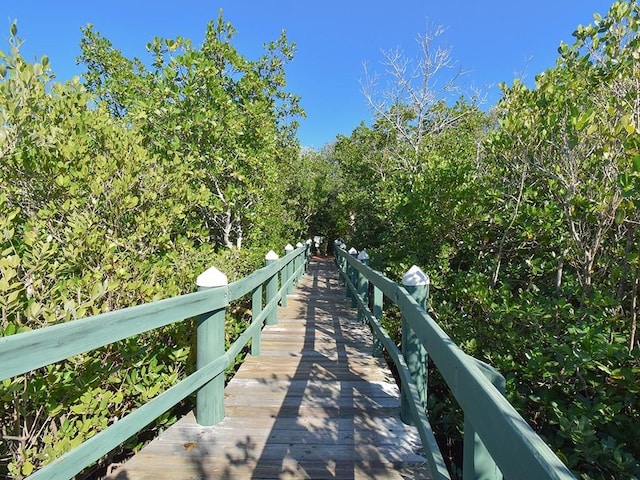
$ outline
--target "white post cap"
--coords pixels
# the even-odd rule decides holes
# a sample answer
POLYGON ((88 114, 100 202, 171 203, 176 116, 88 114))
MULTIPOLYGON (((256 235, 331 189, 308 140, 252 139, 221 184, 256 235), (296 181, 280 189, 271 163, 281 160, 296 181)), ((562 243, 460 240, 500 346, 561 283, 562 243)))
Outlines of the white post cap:
POLYGON ((279 258, 279 256, 272 250, 271 250, 266 254, 265 259, 266 260, 278 260, 279 258))
POLYGON ((196 281, 197 287, 208 288, 222 286, 227 285, 228 281, 227 276, 215 267, 211 267, 205 271, 198 276, 196 281))
POLYGON ((291 244, 287 244, 284 249, 289 252, 289 251, 293 251, 294 249, 294 248, 291 244))
POLYGON ((360 260, 369 260, 370 257, 369 256, 367 252, 363 249, 358 255, 357 258, 360 260))
POLYGON ((417 266, 413 265, 402 277, 402 284, 406 286, 416 286, 429 285, 430 283, 429 276, 425 273, 417 266))
POLYGON ((297 248, 300 248, 304 246, 301 242, 298 242, 296 245, 297 248))
POLYGON ((358 252, 354 247, 350 247, 352 248, 347 252, 351 255, 354 255, 358 253, 358 252))
POLYGON ((310 245, 312 242, 312 240, 311 239, 307 239, 306 242, 306 244, 310 245))

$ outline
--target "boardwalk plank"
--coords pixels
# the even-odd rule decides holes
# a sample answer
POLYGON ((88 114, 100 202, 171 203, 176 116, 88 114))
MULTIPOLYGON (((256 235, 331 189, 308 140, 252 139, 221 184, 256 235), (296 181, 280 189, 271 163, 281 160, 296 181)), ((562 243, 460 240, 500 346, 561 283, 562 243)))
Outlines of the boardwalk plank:
POLYGON ((330 261, 316 258, 293 295, 288 296, 287 307, 278 309, 279 325, 264 327, 260 356, 248 358, 225 389, 225 420, 213 427, 199 427, 192 412, 180 420, 108 477, 119 480, 174 479, 374 479, 431 478, 421 451, 421 443, 415 429, 399 421, 399 391, 384 361, 371 356, 372 338, 368 328, 357 321, 337 283, 337 275, 330 261))

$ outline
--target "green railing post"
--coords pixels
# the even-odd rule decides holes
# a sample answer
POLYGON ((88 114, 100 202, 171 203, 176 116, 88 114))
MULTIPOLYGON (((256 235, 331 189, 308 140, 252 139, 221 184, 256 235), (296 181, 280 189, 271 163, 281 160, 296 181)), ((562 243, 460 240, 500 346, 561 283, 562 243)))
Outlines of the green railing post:
MULTIPOLYGON (((380 321, 382 320, 383 312, 383 302, 384 296, 382 291, 374 285, 373 289, 373 293, 372 312, 376 319, 380 321)), ((372 355, 375 357, 383 357, 383 345, 380 339, 374 333, 373 344, 373 350, 372 355)))
POLYGON ((339 286, 346 286, 345 278, 346 274, 345 265, 345 259, 341 252, 336 249, 339 248, 343 250, 346 246, 343 243, 336 241, 335 245, 337 248, 334 248, 335 252, 336 259, 336 263, 340 271, 339 280, 339 286))
MULTIPOLYGON (((287 300, 287 295, 292 294, 293 292, 293 287, 292 283, 289 283, 293 274, 293 261, 290 259, 282 271, 283 277, 281 281, 283 285, 288 284, 286 288, 283 290, 283 294, 281 304, 282 306, 286 306, 287 300)), ((284 249, 286 257, 287 256, 295 249, 291 244, 287 244, 284 249)))
MULTIPOLYGON (((428 356, 424 346, 408 323, 403 315, 402 322, 402 353, 415 384, 422 403, 425 407, 427 400, 427 376, 428 356)), ((429 292, 429 277, 418 267, 414 265, 405 274, 402 279, 403 286, 422 308, 426 312, 429 292)), ((401 399, 401 420, 407 424, 414 424, 414 420, 410 415, 408 392, 403 387, 401 399)))
MULTIPOLYGON (((263 286, 262 284, 253 290, 252 295, 252 318, 256 319, 262 311, 263 291, 263 286)), ((260 354, 261 346, 261 340, 262 326, 252 337, 251 344, 251 355, 256 356, 260 354)))
POLYGON ((311 239, 307 239, 305 243, 306 244, 305 259, 305 271, 307 271, 309 267, 309 264, 311 260, 311 247, 312 241, 311 239))
MULTIPOLYGON (((503 476, 498 467, 471 423, 465 416, 464 425, 463 454, 463 480, 502 480, 503 476)), ((504 397, 506 390, 506 385, 505 378, 493 367, 468 355, 469 360, 473 361, 480 369, 484 375, 498 390, 504 397)))
MULTIPOLYGON (((266 304, 268 304, 277 296, 278 288, 278 273, 275 273, 266 283, 266 304)), ((265 264, 269 265, 277 261, 279 257, 275 252, 271 250, 266 254, 265 259, 265 264)), ((266 320, 266 325, 273 325, 277 324, 277 307, 269 314, 266 320)))
POLYGON ((343 263, 344 262, 343 266, 344 274, 345 272, 344 278, 346 289, 346 298, 350 298, 351 297, 351 293, 348 284, 349 279, 350 281, 351 275, 351 268, 349 263, 346 258, 346 256, 345 255, 342 259, 343 263))
MULTIPOLYGON (((358 295, 362 298, 365 305, 368 305, 369 301, 368 294, 369 287, 369 283, 366 277, 362 274, 358 272, 357 277, 357 289, 358 295)), ((369 262, 369 256, 364 249, 357 256, 358 260, 363 264, 368 266, 369 262)), ((365 323, 365 313, 362 309, 358 309, 358 321, 361 323, 365 323)))
MULTIPOLYGON (((295 271, 295 284, 297 285, 302 275, 302 271, 304 271, 304 269, 301 270, 301 266, 303 266, 303 261, 304 263, 305 258, 304 254, 300 254, 296 256, 295 265, 294 263, 295 268, 294 273, 295 271)), ((299 242, 295 245, 297 249, 304 247, 304 243, 299 242)))
MULTIPOLYGON (((354 268, 347 262, 347 275, 352 285, 357 288, 357 278, 359 274, 357 270, 354 268)), ((347 291, 347 297, 352 299, 351 303, 351 307, 356 307, 357 301, 354 293, 348 288, 347 291)), ((353 246, 348 252, 353 258, 357 258, 358 252, 353 246)))
MULTIPOLYGON (((196 352, 197 368, 200 369, 225 354, 225 314, 226 310, 224 307, 217 310, 199 315, 197 319, 197 337, 196 352)), ((202 426, 211 426, 224 420, 224 373, 221 373, 197 391, 196 404, 196 420, 202 426)), ((211 267, 197 277, 197 288, 201 290, 228 285, 227 277, 215 267, 211 267)))

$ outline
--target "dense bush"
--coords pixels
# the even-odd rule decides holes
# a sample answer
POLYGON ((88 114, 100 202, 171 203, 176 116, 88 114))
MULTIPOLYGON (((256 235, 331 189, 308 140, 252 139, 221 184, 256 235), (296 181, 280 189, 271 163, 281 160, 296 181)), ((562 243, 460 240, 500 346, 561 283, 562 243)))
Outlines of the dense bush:
MULTIPOLYGON (((432 307, 449 335, 467 352, 495 366, 507 377, 508 398, 579 478, 640 478, 640 437, 636 426, 640 417, 640 345, 637 333, 638 289, 640 278, 638 223, 640 159, 639 8, 636 1, 615 2, 606 17, 595 16, 593 25, 577 27, 574 45, 560 45, 557 66, 539 75, 532 90, 517 81, 503 88, 503 98, 495 109, 486 114, 462 100, 453 106, 444 102, 431 104, 427 112, 417 112, 412 105, 398 106, 404 115, 382 114, 371 128, 362 125, 336 143, 334 159, 340 166, 347 188, 342 199, 352 221, 347 236, 349 245, 368 249, 374 266, 397 280, 414 262, 431 275, 432 307), (434 119, 447 128, 432 129, 422 124, 434 119)), ((455 412, 439 399, 429 399, 434 421, 448 435, 456 433, 455 412)), ((443 391, 436 382, 433 394, 443 391)))
MULTIPOLYGON (((263 265, 265 252, 292 241, 303 231, 303 221, 285 205, 275 178, 277 161, 298 161, 292 118, 297 109, 287 110, 283 64, 293 54, 284 37, 270 45, 266 56, 255 63, 246 60, 231 46, 232 27, 220 18, 210 24, 203 47, 195 50, 186 40, 155 40, 151 49, 155 57, 153 74, 143 69, 141 61, 125 59, 90 27, 84 32, 83 59, 89 66, 85 82, 55 83, 46 58, 30 63, 21 56, 16 24, 12 25, 8 52, 0 52, 0 228, 0 337, 28 330, 193 291, 197 273, 214 264, 233 281, 263 265)), ((185 321, 4 381, 0 386, 0 476, 23 477, 100 431, 181 379, 192 369, 192 321, 185 321)), ((135 450, 145 438, 174 419, 176 412, 167 412, 150 429, 124 447, 135 450)), ((229 343, 244 321, 229 317, 229 343)))
MULTIPOLYGON (((538 76, 532 90, 518 81, 503 87, 502 101, 488 114, 470 98, 436 100, 429 88, 433 58, 420 64, 424 78, 402 79, 392 105, 371 101, 377 116, 371 128, 363 124, 325 150, 298 155, 295 133, 298 99, 285 91, 284 66, 295 50, 284 36, 268 45, 264 57, 248 61, 232 47, 233 28, 220 17, 208 27, 203 46, 196 49, 187 39, 155 39, 147 45, 152 60, 127 59, 89 25, 83 32, 81 61, 88 67, 84 82, 54 83, 46 57, 30 64, 21 56, 14 23, 8 52, 0 54, 0 297, 0 335, 7 335, 193 290, 194 275, 214 263, 233 280, 260 266, 265 251, 310 233, 347 238, 348 244, 367 248, 374 266, 396 280, 414 263, 431 275, 431 307, 444 328, 465 351, 493 365, 507 377, 507 397, 581 479, 639 478, 640 346, 637 332, 640 204, 640 8, 635 0, 615 1, 606 17, 595 16, 593 25, 577 27, 574 45, 560 45, 557 65, 538 76), (281 170, 289 171, 284 187, 277 177, 281 170), (413 93, 413 104, 397 93, 413 93)), ((187 321, 5 381, 0 387, 0 475, 24 476, 92 435, 183 377, 190 369, 192 325, 187 321)), ((435 376, 428 406, 435 425, 449 440, 461 432, 460 415, 435 376)), ((397 321, 390 313, 384 321, 391 332, 398 332, 397 321)), ((229 343, 241 324, 229 317, 229 343)), ((150 428, 157 429, 173 419, 170 412, 150 428)), ((455 439, 450 441, 446 454, 456 455, 455 439)), ((143 439, 135 438, 128 447, 137 448, 143 439)))

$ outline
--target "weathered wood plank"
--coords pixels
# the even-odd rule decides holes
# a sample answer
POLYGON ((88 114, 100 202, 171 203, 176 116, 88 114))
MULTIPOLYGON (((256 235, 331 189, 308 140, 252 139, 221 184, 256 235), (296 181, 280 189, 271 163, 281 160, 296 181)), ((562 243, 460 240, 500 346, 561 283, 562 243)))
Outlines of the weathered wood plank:
POLYGON ((349 391, 352 389, 360 394, 376 397, 381 396, 398 398, 398 389, 393 385, 390 386, 388 382, 376 381, 368 382, 360 379, 352 380, 345 380, 338 383, 331 383, 315 380, 281 380, 259 379, 245 379, 237 378, 233 383, 228 386, 226 390, 227 394, 238 390, 246 392, 246 389, 250 389, 253 393, 260 394, 263 392, 286 391, 288 395, 303 394, 308 391, 316 391, 321 390, 330 394, 335 395, 342 391, 349 391))
POLYGON ((262 463, 258 464, 237 462, 222 466, 216 465, 206 461, 191 463, 179 458, 167 460, 158 464, 149 463, 144 471, 128 474, 121 469, 111 477, 116 480, 154 480, 165 478, 188 480, 217 479, 233 480, 310 479, 319 480, 332 479, 359 479, 382 480, 408 478, 428 478, 429 473, 425 466, 391 465, 372 462, 338 462, 334 460, 323 460, 316 462, 306 462, 303 466, 294 458, 283 458, 281 462, 269 464, 262 463))
POLYGON ((337 286, 337 275, 328 261, 315 261, 293 295, 289 295, 286 308, 279 308, 279 324, 265 326, 261 340, 261 354, 247 359, 225 390, 225 419, 213 427, 200 428, 192 414, 187 415, 112 474, 109 479, 136 480, 175 478, 196 479, 366 479, 431 478, 422 455, 419 436, 414 428, 399 421, 399 391, 383 359, 371 357, 372 339, 369 328, 357 322, 355 312, 346 306, 344 296, 337 286))

